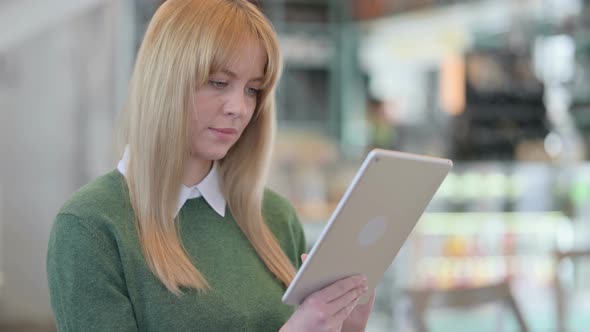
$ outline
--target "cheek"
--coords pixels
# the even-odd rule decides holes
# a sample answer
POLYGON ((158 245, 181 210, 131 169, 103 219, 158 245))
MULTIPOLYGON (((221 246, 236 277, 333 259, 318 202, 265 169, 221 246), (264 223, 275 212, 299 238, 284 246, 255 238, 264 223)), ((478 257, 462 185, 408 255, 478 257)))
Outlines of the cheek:
POLYGON ((211 125, 213 119, 214 119, 215 115, 210 112, 211 108, 207 108, 207 105, 200 104, 202 105, 199 108, 192 111, 190 115, 191 128, 192 128, 194 132, 199 132, 211 125))
POLYGON ((250 122, 256 112, 256 109, 255 108, 251 110, 248 114, 246 118, 247 122, 246 120, 247 123, 250 122))
POLYGON ((189 134, 192 136, 198 129, 199 123, 198 118, 199 120, 199 117, 196 111, 194 109, 192 112, 191 110, 189 121, 189 134))
POLYGON ((246 127, 248 127, 253 120, 254 118, 255 111, 252 111, 248 113, 248 114, 244 119, 243 129, 244 131, 246 127))
POLYGON ((191 120, 198 124, 199 123, 203 124, 212 119, 216 114, 215 114, 221 107, 223 101, 219 96, 207 90, 203 90, 196 93, 193 99, 191 116, 191 120))
POLYGON ((201 140, 198 138, 204 135, 204 129, 206 129, 206 124, 203 118, 200 114, 196 114, 198 113, 194 111, 190 115, 188 133, 189 141, 193 144, 201 140))
POLYGON ((257 111, 256 107, 257 109, 258 104, 256 100, 254 100, 251 105, 247 105, 249 106, 249 110, 247 118, 249 121, 252 118, 257 111))

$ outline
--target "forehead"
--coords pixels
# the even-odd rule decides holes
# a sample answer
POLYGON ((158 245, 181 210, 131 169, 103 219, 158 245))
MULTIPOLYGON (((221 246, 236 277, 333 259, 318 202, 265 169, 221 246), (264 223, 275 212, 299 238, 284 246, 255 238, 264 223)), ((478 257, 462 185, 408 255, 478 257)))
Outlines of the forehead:
POLYGON ((251 39, 251 40, 240 43, 227 52, 223 57, 214 61, 211 71, 211 73, 229 70, 235 73, 242 72, 254 73, 259 76, 263 76, 265 73, 265 68, 267 61, 267 54, 265 49, 260 41, 251 39))

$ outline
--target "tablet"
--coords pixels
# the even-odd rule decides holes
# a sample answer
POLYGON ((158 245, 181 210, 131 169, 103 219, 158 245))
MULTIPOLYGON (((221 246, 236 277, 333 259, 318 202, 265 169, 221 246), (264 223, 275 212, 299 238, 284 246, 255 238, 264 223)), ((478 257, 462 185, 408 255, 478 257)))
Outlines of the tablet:
POLYGON ((375 149, 368 154, 351 183, 296 276, 282 297, 283 304, 298 305, 309 295, 340 279, 359 274, 366 274, 369 291, 360 299, 360 303, 366 302, 392 262, 434 195, 452 167, 452 160, 386 150, 375 149))

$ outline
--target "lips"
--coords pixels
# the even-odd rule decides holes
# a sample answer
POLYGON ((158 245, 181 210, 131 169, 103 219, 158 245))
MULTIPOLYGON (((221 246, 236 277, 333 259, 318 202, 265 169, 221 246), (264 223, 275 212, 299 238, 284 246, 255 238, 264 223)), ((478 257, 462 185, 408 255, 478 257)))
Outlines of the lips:
POLYGON ((238 131, 236 129, 232 128, 210 128, 211 130, 225 134, 231 134, 229 135, 237 134, 238 131))
POLYGON ((238 134, 238 130, 233 128, 209 128, 209 129, 216 138, 221 141, 226 142, 230 142, 234 141, 238 134))

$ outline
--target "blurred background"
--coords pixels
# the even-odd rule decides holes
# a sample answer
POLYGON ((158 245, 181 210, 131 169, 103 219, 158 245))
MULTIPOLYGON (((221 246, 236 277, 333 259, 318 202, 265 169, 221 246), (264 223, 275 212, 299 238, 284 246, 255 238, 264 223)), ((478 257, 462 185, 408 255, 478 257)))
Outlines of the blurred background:
MULTIPOLYGON (((258 4, 271 19, 280 35, 286 64, 278 95, 278 137, 269 186, 288 197, 296 207, 305 226, 310 247, 314 243, 369 149, 378 147, 450 158, 456 163, 451 175, 446 179, 380 285, 368 331, 587 331, 590 324, 590 67, 590 0, 257 0, 258 4)), ((115 167, 117 159, 113 152, 113 126, 122 105, 135 55, 149 20, 162 0, 0 0, 0 331, 54 331, 44 266, 49 231, 57 210, 77 188, 115 167)))

